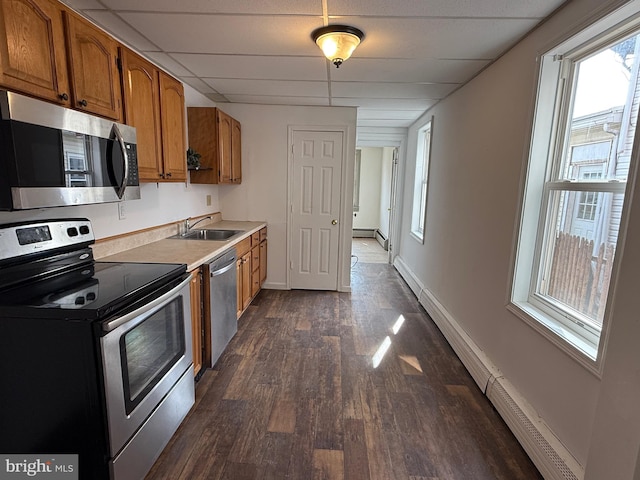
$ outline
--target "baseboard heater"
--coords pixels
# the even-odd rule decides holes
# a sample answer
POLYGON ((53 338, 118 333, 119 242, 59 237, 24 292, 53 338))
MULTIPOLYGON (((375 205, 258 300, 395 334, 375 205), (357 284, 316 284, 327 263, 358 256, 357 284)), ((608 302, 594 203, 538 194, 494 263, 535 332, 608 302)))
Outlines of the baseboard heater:
POLYGON ((381 233, 379 229, 378 228, 375 232, 375 238, 385 251, 388 251, 388 238, 381 233))
POLYGON ((374 229, 353 229, 352 232, 352 238, 375 238, 375 234, 376 230, 374 229))

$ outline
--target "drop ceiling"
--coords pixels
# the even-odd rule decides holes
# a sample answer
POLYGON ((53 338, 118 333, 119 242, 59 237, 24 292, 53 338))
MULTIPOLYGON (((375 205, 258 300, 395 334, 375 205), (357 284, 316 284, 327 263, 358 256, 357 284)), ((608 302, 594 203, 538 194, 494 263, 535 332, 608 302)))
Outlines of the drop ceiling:
POLYGON ((218 104, 225 102, 292 105, 358 106, 358 126, 407 127, 426 110, 470 79, 509 48, 565 1, 558 0, 194 0, 65 0, 65 3, 218 104), (337 69, 325 59, 310 37, 312 30, 327 24, 345 24, 357 27, 365 33, 365 38, 352 57, 337 69))

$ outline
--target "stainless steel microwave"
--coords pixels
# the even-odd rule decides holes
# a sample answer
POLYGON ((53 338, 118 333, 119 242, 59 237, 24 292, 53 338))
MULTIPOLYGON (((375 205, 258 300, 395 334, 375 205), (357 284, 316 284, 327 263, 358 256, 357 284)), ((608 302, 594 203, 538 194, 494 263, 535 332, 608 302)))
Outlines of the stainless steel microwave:
POLYGON ((135 128, 98 117, 10 92, 0 90, 0 210, 15 210, 101 203, 140 199, 135 128))

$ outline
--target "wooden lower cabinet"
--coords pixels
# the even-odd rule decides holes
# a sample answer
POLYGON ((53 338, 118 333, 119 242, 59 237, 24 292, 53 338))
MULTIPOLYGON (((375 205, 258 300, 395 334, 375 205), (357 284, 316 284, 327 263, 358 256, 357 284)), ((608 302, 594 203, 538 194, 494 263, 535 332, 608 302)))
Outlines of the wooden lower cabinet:
POLYGON ((190 286, 191 306, 191 321, 192 333, 193 355, 194 375, 198 376, 203 364, 203 326, 202 321, 203 317, 202 302, 202 276, 201 269, 196 269, 191 272, 193 275, 190 286))
POLYGON ((243 240, 236 246, 237 260, 237 316, 239 318, 260 290, 266 276, 266 226, 258 232, 255 232, 252 236, 243 240))

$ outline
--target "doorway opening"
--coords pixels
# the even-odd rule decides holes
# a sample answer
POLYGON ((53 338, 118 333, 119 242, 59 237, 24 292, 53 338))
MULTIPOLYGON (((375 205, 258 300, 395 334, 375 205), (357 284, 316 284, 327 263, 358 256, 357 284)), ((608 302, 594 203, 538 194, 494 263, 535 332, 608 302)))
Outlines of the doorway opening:
POLYGON ((393 259, 393 231, 395 208, 395 186, 397 173, 398 147, 392 146, 384 147, 357 147, 354 176, 353 220, 352 233, 352 265, 359 261, 365 263, 381 263, 379 259, 384 258, 384 263, 391 263, 393 259))

